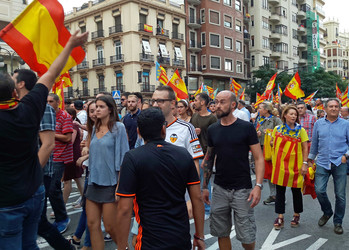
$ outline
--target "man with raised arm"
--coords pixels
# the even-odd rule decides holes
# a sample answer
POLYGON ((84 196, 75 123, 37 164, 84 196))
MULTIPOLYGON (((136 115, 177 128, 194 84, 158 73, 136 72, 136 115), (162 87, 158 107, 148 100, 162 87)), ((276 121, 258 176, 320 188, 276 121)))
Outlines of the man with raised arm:
POLYGON ((264 162, 260 144, 259 143, 256 131, 251 123, 247 122, 235 117, 232 112, 236 105, 236 96, 229 91, 222 91, 217 96, 215 100, 216 106, 216 114, 219 121, 208 127, 208 146, 205 158, 204 169, 203 196, 205 203, 210 204, 208 186, 212 172, 213 165, 216 157, 216 173, 214 181, 214 186, 212 194, 210 222, 211 235, 218 237, 219 248, 222 250, 231 250, 230 234, 232 225, 232 214, 234 214, 234 222, 236 233, 236 237, 242 244, 245 249, 254 249, 256 237, 256 227, 253 208, 258 204, 260 200, 264 171, 264 162), (252 188, 248 155, 250 150, 255 160, 256 182, 255 186, 252 188))
POLYGON ((38 224, 43 206, 45 192, 43 183, 42 171, 38 156, 38 134, 42 117, 46 107, 47 96, 55 81, 63 69, 73 48, 81 45, 87 40, 88 32, 79 36, 76 31, 71 37, 61 53, 31 91, 19 101, 14 82, 10 76, 5 74, 0 74, 0 194, 0 245, 2 249, 37 249, 36 243, 38 224))

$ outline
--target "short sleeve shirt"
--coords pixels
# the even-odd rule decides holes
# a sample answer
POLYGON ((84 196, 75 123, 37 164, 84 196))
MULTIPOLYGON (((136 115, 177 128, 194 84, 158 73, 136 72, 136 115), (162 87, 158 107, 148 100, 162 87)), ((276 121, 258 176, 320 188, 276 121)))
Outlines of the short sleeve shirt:
POLYGON ((165 141, 166 141, 174 145, 186 148, 191 155, 192 155, 193 159, 197 159, 203 157, 203 152, 198 138, 196 134, 195 129, 193 125, 189 123, 176 118, 177 119, 167 126, 166 132, 166 136, 165 141))
POLYGON ((136 243, 147 249, 191 249, 188 215, 184 195, 188 186, 191 185, 200 184, 199 178, 192 157, 184 148, 173 145, 162 140, 149 142, 145 145, 130 151, 126 153, 121 168, 119 184, 116 194, 122 197, 136 197, 135 204, 136 219, 139 214, 139 220, 140 228, 139 233, 142 234, 141 241, 136 243))
MULTIPOLYGON (((73 147, 72 142, 65 143, 57 140, 55 140, 55 145, 53 157, 53 161, 56 162, 63 162, 66 164, 72 162, 73 162, 73 147)), ((59 110, 56 114, 56 134, 60 134, 73 133, 73 126, 72 117, 66 112, 62 110, 59 110)))

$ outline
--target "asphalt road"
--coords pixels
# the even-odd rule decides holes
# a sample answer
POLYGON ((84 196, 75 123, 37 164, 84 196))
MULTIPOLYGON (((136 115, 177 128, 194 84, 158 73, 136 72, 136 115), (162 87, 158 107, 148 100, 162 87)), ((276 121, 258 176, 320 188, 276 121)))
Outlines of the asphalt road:
MULTIPOLYGON (((256 249, 268 249, 266 250, 277 249, 313 250, 320 249, 349 249, 349 220, 346 215, 343 223, 344 235, 336 235, 333 231, 332 217, 327 224, 321 228, 317 225, 318 220, 322 215, 318 201, 312 199, 310 195, 303 196, 304 211, 301 215, 300 224, 299 228, 291 228, 290 223, 293 214, 292 195, 291 190, 287 188, 286 197, 287 200, 285 218, 285 227, 280 231, 273 230, 273 223, 277 215, 274 213, 274 205, 265 205, 261 202, 255 209, 255 213, 257 228, 257 232, 256 249)), ((77 226, 81 211, 81 209, 74 209, 71 204, 80 196, 74 184, 73 185, 73 191, 68 201, 67 207, 67 211, 71 219, 71 222, 68 229, 64 234, 65 237, 73 234, 77 226)), ((219 249, 217 238, 210 235, 209 228, 209 219, 205 221, 205 227, 206 249, 213 250, 219 249)), ((234 226, 231 232, 231 240, 233 249, 243 249, 240 243, 236 240, 234 226)), ((334 206, 334 192, 332 179, 331 177, 328 186, 328 196, 334 206)), ((39 238, 38 240, 40 249, 52 249, 44 240, 39 238)), ((269 188, 266 182, 262 191, 262 200, 267 198, 269 194, 269 188)), ((107 242, 104 249, 116 249, 116 245, 112 242, 107 242)), ((194 234, 194 227, 193 220, 191 220, 191 234, 194 234)), ((50 203, 48 205, 48 217, 51 210, 50 203)), ((348 215, 348 198, 347 201, 347 208, 346 212, 348 215)))

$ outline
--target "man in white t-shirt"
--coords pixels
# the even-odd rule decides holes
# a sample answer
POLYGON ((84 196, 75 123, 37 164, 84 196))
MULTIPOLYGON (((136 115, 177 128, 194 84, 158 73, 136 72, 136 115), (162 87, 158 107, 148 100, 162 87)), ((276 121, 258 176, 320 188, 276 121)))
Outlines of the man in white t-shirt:
POLYGON ((79 100, 76 100, 74 103, 74 107, 76 111, 77 115, 76 116, 79 120, 81 124, 82 125, 86 125, 87 121, 87 114, 86 110, 83 109, 83 101, 79 100))

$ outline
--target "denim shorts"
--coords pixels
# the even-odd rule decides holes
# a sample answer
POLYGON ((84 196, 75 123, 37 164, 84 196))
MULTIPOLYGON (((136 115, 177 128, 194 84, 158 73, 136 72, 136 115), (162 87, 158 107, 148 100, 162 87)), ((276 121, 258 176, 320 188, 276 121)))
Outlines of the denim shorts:
POLYGON ((249 244, 255 242, 256 238, 256 227, 254 214, 254 210, 250 206, 252 201, 247 201, 247 200, 252 189, 226 190, 218 185, 214 184, 212 195, 210 222, 210 230, 212 235, 216 237, 229 237, 231 232, 232 222, 232 209, 234 216, 234 222, 236 234, 236 238, 243 244, 249 244))

